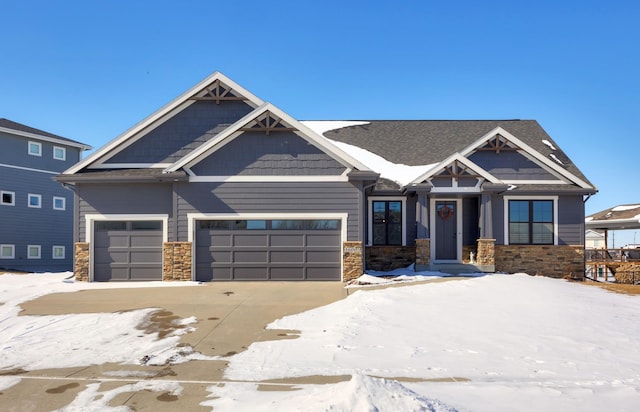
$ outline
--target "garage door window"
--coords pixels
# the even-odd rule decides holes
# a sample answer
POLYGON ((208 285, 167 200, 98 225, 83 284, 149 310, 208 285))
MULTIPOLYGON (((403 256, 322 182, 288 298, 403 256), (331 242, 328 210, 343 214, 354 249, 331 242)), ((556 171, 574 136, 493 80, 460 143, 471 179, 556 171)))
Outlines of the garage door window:
POLYGON ((199 229, 220 230, 339 230, 341 226, 341 220, 331 220, 290 219, 286 220, 215 220, 199 221, 199 229))

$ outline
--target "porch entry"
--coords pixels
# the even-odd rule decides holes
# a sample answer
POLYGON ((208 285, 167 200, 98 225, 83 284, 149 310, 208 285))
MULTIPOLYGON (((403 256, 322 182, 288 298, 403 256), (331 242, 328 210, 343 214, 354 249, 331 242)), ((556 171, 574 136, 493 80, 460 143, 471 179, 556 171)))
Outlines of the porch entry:
POLYGON ((435 259, 439 261, 459 261, 458 250, 458 240, 457 236, 458 228, 458 215, 459 211, 455 200, 436 200, 435 205, 435 259))

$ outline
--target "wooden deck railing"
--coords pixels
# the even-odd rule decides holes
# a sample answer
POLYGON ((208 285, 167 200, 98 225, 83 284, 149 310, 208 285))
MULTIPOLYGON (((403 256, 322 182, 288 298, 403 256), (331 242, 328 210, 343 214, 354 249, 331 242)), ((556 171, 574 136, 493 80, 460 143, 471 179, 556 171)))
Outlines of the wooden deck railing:
POLYGON ((586 271, 586 276, 595 279, 599 276, 603 276, 607 282, 609 274, 614 275, 622 267, 626 267, 634 265, 640 265, 640 248, 610 248, 590 249, 585 249, 586 271))

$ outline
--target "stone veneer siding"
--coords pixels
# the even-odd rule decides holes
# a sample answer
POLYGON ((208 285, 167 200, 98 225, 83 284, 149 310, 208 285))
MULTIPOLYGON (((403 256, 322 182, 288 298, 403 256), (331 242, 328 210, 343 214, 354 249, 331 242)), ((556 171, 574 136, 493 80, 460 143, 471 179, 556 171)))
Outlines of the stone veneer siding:
POLYGON ((477 246, 476 263, 479 265, 492 265, 496 264, 496 262, 495 239, 482 238, 477 240, 477 246))
POLYGON ((495 263, 496 271, 512 273, 523 272, 532 275, 539 275, 557 278, 567 277, 580 279, 584 278, 584 246, 524 245, 495 245, 495 263))
POLYGON ((416 245, 416 261, 415 259, 416 266, 427 266, 431 263, 430 260, 430 238, 425 238, 421 239, 415 239, 416 245))
POLYGON ((363 246, 361 241, 347 241, 343 243, 343 281, 346 282, 358 278, 364 273, 363 262, 363 246))
POLYGON ((192 279, 192 242, 165 242, 163 245, 163 281, 188 281, 192 279))
POLYGON ((89 243, 85 242, 76 242, 74 246, 75 246, 74 255, 74 271, 75 279, 79 281, 89 281, 89 243))
POLYGON ((366 269, 369 269, 379 271, 387 271, 406 267, 414 263, 416 259, 416 246, 367 246, 365 252, 366 269))

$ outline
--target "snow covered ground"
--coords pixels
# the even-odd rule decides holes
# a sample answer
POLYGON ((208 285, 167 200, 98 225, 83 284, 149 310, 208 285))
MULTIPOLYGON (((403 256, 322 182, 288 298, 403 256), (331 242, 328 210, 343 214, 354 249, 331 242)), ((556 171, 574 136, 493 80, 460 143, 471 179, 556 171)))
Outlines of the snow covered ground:
MULTIPOLYGON (((598 288, 559 280, 521 274, 477 276, 462 281, 413 283, 403 288, 351 290, 348 299, 276 321, 268 328, 301 330, 299 339, 253 343, 246 351, 230 357, 226 377, 238 381, 209 387, 210 398, 201 401, 216 410, 287 411, 294 410, 379 411, 528 411, 551 410, 576 411, 637 411, 640 397, 640 296, 618 295, 598 288), (352 378, 340 383, 320 385, 295 385, 295 391, 258 391, 256 380, 301 377, 314 375, 348 375, 352 378)), ((156 340, 155 336, 142 334, 136 327, 148 314, 146 310, 112 314, 45 316, 17 316, 20 302, 45 294, 101 287, 147 287, 151 284, 92 284, 63 282, 67 274, 0 275, 0 334, 0 369, 39 369, 106 362, 139 363, 141 354, 156 354, 160 363, 170 357, 177 362, 198 358, 198 354, 179 355, 177 351, 178 335, 156 340), (100 340, 120 339, 119 344, 107 346, 113 350, 93 352, 90 347, 105 348, 100 340), (87 341, 87 327, 98 332, 97 341, 87 341), (116 348, 127 348, 121 354, 116 348)), ((109 410, 105 401, 96 405, 96 383, 81 392, 69 407, 73 410, 109 410)), ((138 384, 129 383, 108 396, 115 396, 119 391, 153 389, 156 384, 142 378, 138 384)), ((17 376, 0 377, 0 391, 21 382, 17 376)), ((182 389, 179 382, 157 382, 178 395, 182 389)), ((424 273, 415 280, 435 279, 434 274, 424 273)), ((160 287, 179 287, 181 283, 155 284, 160 287)), ((196 327, 194 318, 182 321, 196 327)), ((367 283, 381 279, 371 275, 367 283)))

